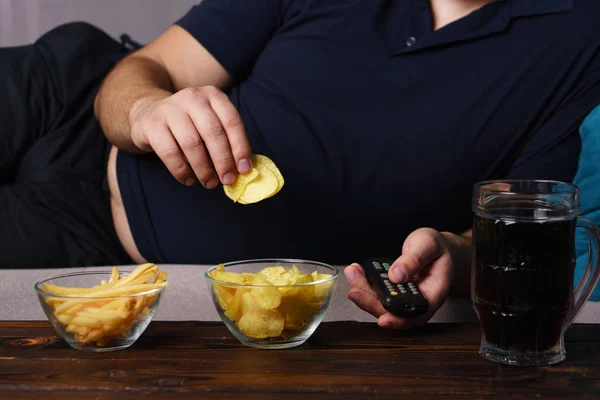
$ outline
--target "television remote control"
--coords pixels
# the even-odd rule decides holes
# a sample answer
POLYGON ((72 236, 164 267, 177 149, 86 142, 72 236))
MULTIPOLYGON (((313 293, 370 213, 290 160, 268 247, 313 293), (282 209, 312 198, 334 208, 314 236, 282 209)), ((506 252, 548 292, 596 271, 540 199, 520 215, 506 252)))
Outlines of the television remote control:
POLYGON ((388 259, 372 258, 363 261, 361 265, 365 271, 367 279, 372 287, 375 291, 384 308, 391 313, 401 317, 412 317, 424 314, 428 310, 429 304, 420 291, 416 282, 412 282, 393 284, 388 277, 388 271, 393 261, 388 259))

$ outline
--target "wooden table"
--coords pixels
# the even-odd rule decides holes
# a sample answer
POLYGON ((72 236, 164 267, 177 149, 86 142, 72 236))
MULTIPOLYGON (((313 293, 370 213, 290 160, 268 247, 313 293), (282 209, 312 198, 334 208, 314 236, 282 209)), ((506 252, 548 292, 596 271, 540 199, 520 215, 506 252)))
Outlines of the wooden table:
POLYGON ((200 399, 226 398, 237 399, 415 399, 441 396, 445 399, 475 399, 508 397, 512 399, 600 397, 600 325, 575 324, 567 333, 567 361, 556 366, 533 368, 508 367, 483 360, 478 354, 479 330, 477 324, 429 324, 414 331, 398 332, 384 330, 371 323, 345 322, 323 323, 306 344, 290 350, 258 350, 244 347, 231 336, 223 324, 212 322, 154 322, 132 348, 123 351, 107 353, 82 352, 71 349, 57 337, 48 322, 0 322, 0 399, 152 399, 156 398, 175 399, 189 398, 200 399))

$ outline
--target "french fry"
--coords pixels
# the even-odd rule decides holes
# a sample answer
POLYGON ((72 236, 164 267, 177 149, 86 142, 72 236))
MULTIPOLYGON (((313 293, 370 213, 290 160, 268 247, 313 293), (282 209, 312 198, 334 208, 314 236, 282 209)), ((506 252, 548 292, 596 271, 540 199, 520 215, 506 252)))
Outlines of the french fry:
POLYGON ((115 267, 113 267, 111 273, 111 275, 108 282, 111 283, 112 283, 120 279, 120 275, 118 269, 115 267))
POLYGON ((114 309, 109 309, 97 307, 87 307, 81 311, 77 314, 82 315, 87 315, 99 317, 102 316, 112 316, 119 317, 123 319, 127 317, 129 314, 127 311, 114 309))
POLYGON ((66 314, 62 314, 62 315, 55 316, 57 320, 64 325, 69 325, 71 322, 74 316, 66 314))
POLYGON ((93 328, 97 328, 102 326, 102 324, 98 318, 81 315, 81 313, 78 313, 71 321, 72 324, 80 326, 93 328))
MULTIPOLYGON (((82 311, 78 313, 78 317, 87 318, 91 320, 95 320, 99 321, 100 325, 108 324, 115 325, 121 323, 129 317, 129 313, 119 314, 114 314, 106 313, 111 310, 101 310, 104 312, 100 313, 82 311)), ((71 320, 76 323, 75 319, 71 320)), ((98 325, 94 327, 99 327, 98 325)))
POLYGON ((88 343, 96 341, 104 337, 104 331, 101 329, 91 329, 86 335, 82 335, 82 339, 81 340, 83 344, 88 343))
POLYGON ((135 285, 116 288, 112 288, 104 290, 100 290, 93 293, 86 294, 77 299, 67 301, 55 309, 55 313, 60 314, 70 309, 76 305, 87 300, 82 298, 90 298, 89 302, 93 303, 92 297, 115 297, 132 295, 143 292, 159 288, 165 287, 169 284, 166 281, 158 284, 145 284, 135 285))
MULTIPOLYGON (((129 274, 126 278, 118 279, 119 273, 114 266, 109 282, 104 281, 99 285, 89 288, 85 288, 63 287, 49 283, 45 283, 43 288, 48 292, 59 295, 70 296, 80 296, 85 297, 86 295, 95 293, 101 290, 106 290, 113 287, 118 287, 130 285, 133 280, 137 284, 142 284, 146 282, 155 281, 159 272, 157 267, 152 264, 145 264, 135 269, 131 274, 129 274)), ((54 300, 61 300, 58 298, 51 298, 54 300)))
POLYGON ((157 277, 155 282, 153 283, 161 283, 165 281, 167 277, 167 273, 164 271, 160 271, 157 277))
POLYGON ((132 280, 139 278, 140 276, 148 271, 153 270, 158 270, 158 268, 153 264, 149 263, 147 264, 143 264, 134 269, 131 273, 124 278, 118 280, 115 284, 119 286, 125 285, 126 284, 132 280))
POLYGON ((55 308, 54 312, 55 316, 63 313, 70 313, 77 312, 72 310, 75 307, 84 303, 87 305, 93 304, 93 300, 81 299, 77 299, 79 300, 69 300, 63 303, 59 306, 55 308))
POLYGON ((132 308, 132 304, 135 300, 132 298, 122 298, 120 299, 112 300, 105 304, 100 307, 100 308, 110 310, 115 310, 128 311, 132 308))

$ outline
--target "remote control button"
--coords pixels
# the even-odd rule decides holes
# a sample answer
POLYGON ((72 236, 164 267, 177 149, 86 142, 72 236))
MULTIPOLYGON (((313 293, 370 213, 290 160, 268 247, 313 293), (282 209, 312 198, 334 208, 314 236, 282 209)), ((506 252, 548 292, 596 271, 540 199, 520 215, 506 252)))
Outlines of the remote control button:
POLYGON ((390 268, 390 264, 388 263, 383 263, 383 268, 384 266, 385 270, 389 270, 390 268))
POLYGON ((395 291, 393 291, 389 293, 393 296, 397 296, 399 294, 395 291))
POLYGON ((375 267, 379 267, 382 265, 378 262, 373 262, 373 264, 375 267))
POLYGON ((387 273, 381 273, 380 276, 385 279, 388 279, 389 277, 387 273))

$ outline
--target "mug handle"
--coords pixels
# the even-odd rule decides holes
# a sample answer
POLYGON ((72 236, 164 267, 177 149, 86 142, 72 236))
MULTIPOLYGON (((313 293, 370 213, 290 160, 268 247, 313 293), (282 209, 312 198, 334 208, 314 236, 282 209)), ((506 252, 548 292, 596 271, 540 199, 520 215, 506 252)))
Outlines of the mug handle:
POLYGON ((577 316, 591 295, 599 280, 600 276, 600 228, 590 220, 581 216, 577 220, 577 228, 585 229, 585 233, 588 240, 588 260, 582 277, 575 290, 574 297, 574 306, 567 318, 567 323, 566 327, 570 326, 577 316))

